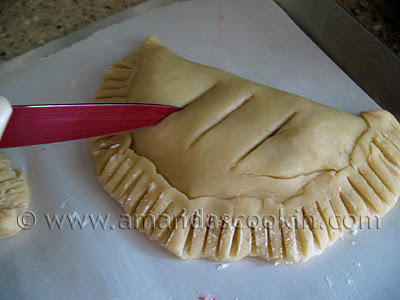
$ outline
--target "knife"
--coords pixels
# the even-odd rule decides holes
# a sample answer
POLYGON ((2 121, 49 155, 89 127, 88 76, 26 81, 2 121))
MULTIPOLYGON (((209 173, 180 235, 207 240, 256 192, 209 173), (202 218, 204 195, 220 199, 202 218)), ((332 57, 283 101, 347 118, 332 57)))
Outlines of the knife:
POLYGON ((177 107, 163 105, 145 104, 61 104, 57 105, 24 105, 12 107, 12 113, 0 142, 0 148, 16 147, 60 142, 106 135, 127 131, 154 125, 171 113, 181 109, 177 107))

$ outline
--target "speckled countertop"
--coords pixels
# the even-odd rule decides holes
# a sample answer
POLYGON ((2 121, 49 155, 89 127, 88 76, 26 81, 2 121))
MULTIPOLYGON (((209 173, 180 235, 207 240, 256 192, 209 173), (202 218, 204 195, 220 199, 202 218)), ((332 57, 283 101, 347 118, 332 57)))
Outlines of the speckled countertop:
MULTIPOLYGON (((103 0, 99 1, 89 0, 0 0, 0 62, 10 59, 76 30, 86 26, 101 19, 147 0, 103 0)), ((397 14, 399 10, 398 0, 335 0, 355 17, 396 53, 400 56, 400 20, 397 14)))
POLYGON ((118 12, 146 1, 147 0, 43 0, 0 0, 0 62, 28 52, 28 51, 58 38, 118 12))

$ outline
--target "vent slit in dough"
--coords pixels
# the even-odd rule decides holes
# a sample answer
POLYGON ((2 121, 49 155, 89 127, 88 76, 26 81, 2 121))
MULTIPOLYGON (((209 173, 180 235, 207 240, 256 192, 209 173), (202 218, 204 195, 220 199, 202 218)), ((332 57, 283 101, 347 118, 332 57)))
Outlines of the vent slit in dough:
POLYGON ((272 131, 267 131, 264 135, 263 134, 259 140, 256 140, 256 143, 249 149, 237 158, 232 164, 230 169, 234 168, 252 152, 255 150, 269 138, 273 136, 281 130, 296 114, 296 112, 293 112, 287 117, 279 124, 276 127, 276 129, 272 129, 272 131))
POLYGON ((203 91, 202 91, 192 99, 190 100, 182 106, 182 110, 183 109, 187 107, 191 104, 201 99, 206 95, 210 93, 215 90, 218 86, 220 82, 221 81, 216 81, 215 83, 211 84, 211 86, 206 89, 203 91))
POLYGON ((223 116, 222 116, 218 119, 217 119, 213 122, 206 128, 202 131, 195 137, 194 137, 192 141, 190 141, 188 148, 192 146, 197 142, 212 129, 220 124, 225 120, 232 114, 239 109, 248 101, 255 96, 251 93, 250 96, 241 99, 239 103, 238 103, 234 106, 230 106, 223 116))

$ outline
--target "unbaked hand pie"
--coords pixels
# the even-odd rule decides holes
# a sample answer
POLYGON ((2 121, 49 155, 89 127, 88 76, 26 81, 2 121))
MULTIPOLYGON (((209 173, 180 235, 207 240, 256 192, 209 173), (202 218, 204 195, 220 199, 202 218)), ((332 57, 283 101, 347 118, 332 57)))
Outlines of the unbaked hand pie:
POLYGON ((275 262, 300 262, 318 254, 349 230, 364 222, 383 215, 396 203, 400 190, 400 137, 399 124, 391 114, 384 110, 369 111, 356 116, 325 106, 307 99, 244 79, 221 70, 191 62, 175 55, 160 43, 156 37, 150 36, 139 48, 107 70, 102 84, 94 99, 100 103, 151 103, 178 106, 183 109, 170 115, 154 126, 120 134, 91 139, 90 148, 100 182, 108 193, 122 205, 127 214, 131 216, 131 224, 181 258, 190 259, 203 257, 219 261, 232 261, 248 256, 256 256, 275 262))
POLYGON ((28 207, 29 201, 29 191, 27 181, 24 174, 18 171, 12 170, 11 163, 3 154, 0 154, 0 239, 14 235, 21 230, 21 224, 18 224, 18 218, 19 214, 25 212, 28 207))

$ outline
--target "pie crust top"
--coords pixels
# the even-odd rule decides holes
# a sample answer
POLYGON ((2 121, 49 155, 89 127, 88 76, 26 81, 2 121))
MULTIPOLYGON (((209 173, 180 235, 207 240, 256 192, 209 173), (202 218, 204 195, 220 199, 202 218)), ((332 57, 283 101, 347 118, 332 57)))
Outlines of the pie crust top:
POLYGON ((12 169, 10 160, 7 159, 7 157, 0 153, 0 239, 14 235, 21 230, 21 224, 18 224, 18 214, 25 212, 28 207, 29 201, 29 188, 24 174, 18 171, 12 169))
POLYGON ((170 115, 154 126, 114 135, 90 139, 90 148, 100 182, 108 193, 121 204, 140 230, 178 256, 185 259, 204 257, 220 261, 236 260, 251 255, 278 262, 299 262, 318 254, 350 229, 354 229, 366 219, 384 215, 396 202, 400 192, 400 140, 399 124, 389 112, 382 110, 363 112, 359 117, 301 97, 247 80, 221 70, 189 61, 178 56, 162 45, 155 36, 149 36, 139 48, 107 70, 102 84, 95 97, 95 103, 147 103, 179 106, 181 110, 170 115))

